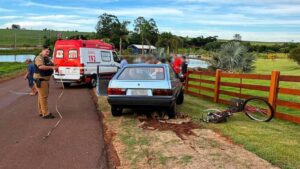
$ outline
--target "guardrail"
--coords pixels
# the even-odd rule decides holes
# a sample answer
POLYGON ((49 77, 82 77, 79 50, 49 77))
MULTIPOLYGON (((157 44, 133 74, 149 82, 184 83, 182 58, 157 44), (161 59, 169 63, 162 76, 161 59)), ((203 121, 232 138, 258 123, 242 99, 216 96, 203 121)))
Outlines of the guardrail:
POLYGON ((272 71, 271 75, 257 74, 248 74, 230 73, 219 70, 214 72, 196 71, 188 71, 187 77, 185 85, 185 93, 195 96, 200 97, 216 102, 216 103, 229 104, 229 99, 220 98, 220 95, 235 97, 246 99, 254 96, 258 96, 267 100, 271 104, 275 111, 275 117, 292 122, 300 124, 300 116, 295 116, 288 114, 284 112, 279 112, 277 106, 298 110, 300 110, 300 100, 299 98, 299 102, 289 101, 283 100, 278 98, 278 94, 283 94, 288 97, 296 96, 300 97, 300 89, 294 89, 280 86, 280 82, 299 83, 300 81, 300 76, 280 75, 280 71, 272 71), (248 93, 243 92, 243 89, 253 91, 259 91, 263 93, 267 93, 267 96, 262 96, 256 95, 252 95, 248 93), (242 82, 246 80, 254 80, 257 82, 254 84, 246 84, 242 82), (236 92, 224 89, 224 88, 231 88, 238 89, 239 92, 236 92), (259 81, 267 81, 270 83, 267 85, 261 85, 259 81), (239 79, 239 83, 233 82, 239 79))

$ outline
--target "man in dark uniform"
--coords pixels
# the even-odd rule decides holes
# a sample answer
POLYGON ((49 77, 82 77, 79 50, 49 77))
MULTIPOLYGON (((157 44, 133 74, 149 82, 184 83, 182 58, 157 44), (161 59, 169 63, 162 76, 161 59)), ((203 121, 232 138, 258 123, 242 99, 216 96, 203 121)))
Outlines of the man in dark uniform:
POLYGON ((187 74, 188 68, 188 64, 186 58, 186 56, 182 56, 182 63, 181 68, 181 72, 184 77, 185 80, 187 74))
POLYGON ((56 68, 49 57, 50 51, 49 47, 45 46, 44 46, 41 53, 37 56, 35 57, 34 62, 35 71, 34 72, 34 79, 36 87, 38 91, 38 108, 40 116, 41 116, 45 119, 51 119, 55 117, 50 112, 49 114, 47 99, 48 99, 49 91, 49 81, 53 72, 56 68))

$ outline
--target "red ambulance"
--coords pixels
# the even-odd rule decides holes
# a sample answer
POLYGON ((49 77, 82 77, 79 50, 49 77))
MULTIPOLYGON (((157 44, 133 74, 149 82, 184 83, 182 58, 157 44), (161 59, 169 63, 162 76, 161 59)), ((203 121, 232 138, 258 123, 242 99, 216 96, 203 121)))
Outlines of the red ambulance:
POLYGON ((104 42, 100 40, 57 40, 54 47, 53 58, 54 64, 58 66, 58 70, 54 72, 54 79, 57 81, 62 81, 66 87, 73 83, 85 83, 92 87, 96 86, 97 78, 97 67, 99 64, 99 71, 102 76, 111 77, 117 72, 119 65, 120 60, 113 48, 113 46, 104 42))

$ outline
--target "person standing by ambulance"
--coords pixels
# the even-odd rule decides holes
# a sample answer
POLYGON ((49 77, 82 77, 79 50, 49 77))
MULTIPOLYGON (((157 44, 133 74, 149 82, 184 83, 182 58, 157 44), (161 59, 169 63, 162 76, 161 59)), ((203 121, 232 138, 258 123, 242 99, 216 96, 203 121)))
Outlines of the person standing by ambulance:
POLYGON ((35 57, 34 62, 34 79, 36 88, 38 91, 38 109, 40 116, 41 116, 45 119, 52 119, 56 117, 50 113, 49 114, 48 105, 49 85, 49 81, 53 72, 56 68, 49 57, 50 51, 49 47, 45 46, 44 46, 41 53, 37 56, 35 57))
POLYGON ((27 65, 27 72, 24 77, 25 80, 28 80, 28 84, 31 89, 31 91, 30 95, 33 96, 37 94, 37 93, 36 89, 34 85, 34 80, 33 76, 34 72, 34 64, 33 64, 31 59, 27 59, 25 62, 27 65))

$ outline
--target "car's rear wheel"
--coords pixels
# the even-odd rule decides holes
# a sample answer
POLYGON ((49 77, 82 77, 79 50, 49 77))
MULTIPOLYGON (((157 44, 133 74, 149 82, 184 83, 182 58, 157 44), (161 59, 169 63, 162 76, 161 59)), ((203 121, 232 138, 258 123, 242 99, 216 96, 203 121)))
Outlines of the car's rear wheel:
POLYGON ((176 106, 177 108, 176 103, 174 103, 168 110, 168 114, 169 118, 175 118, 177 113, 176 112, 176 106))
POLYGON ((111 112, 113 116, 121 116, 123 111, 123 109, 117 106, 111 106, 111 112))
POLYGON ((179 105, 183 104, 184 100, 184 93, 182 89, 181 92, 180 92, 176 101, 177 104, 179 105))

